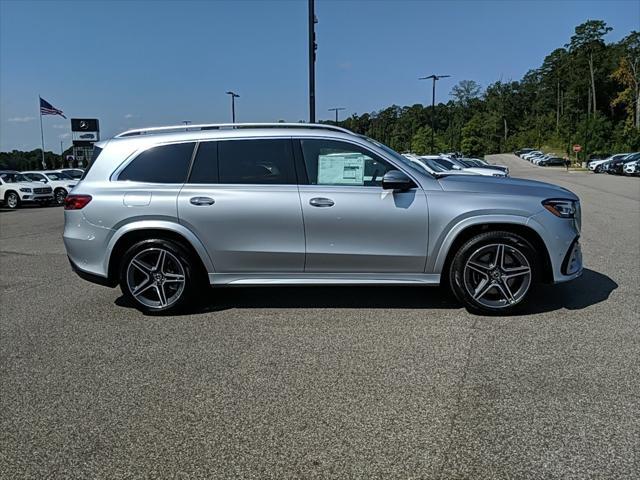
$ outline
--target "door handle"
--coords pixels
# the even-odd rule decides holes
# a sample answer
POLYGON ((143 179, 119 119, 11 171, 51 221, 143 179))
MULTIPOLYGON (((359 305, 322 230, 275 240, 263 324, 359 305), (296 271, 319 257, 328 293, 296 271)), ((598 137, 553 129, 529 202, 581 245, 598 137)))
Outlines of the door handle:
POLYGON ((311 206, 318 207, 330 207, 334 205, 334 202, 330 199, 321 197, 318 197, 310 199, 309 203, 311 206))
POLYGON ((197 206, 202 206, 213 205, 215 202, 215 200, 209 197, 193 197, 189 200, 191 204, 197 206))

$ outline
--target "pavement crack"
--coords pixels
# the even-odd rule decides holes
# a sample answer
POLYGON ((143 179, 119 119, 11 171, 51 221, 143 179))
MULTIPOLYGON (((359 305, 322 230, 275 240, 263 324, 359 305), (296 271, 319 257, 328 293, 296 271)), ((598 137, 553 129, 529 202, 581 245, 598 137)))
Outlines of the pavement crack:
POLYGON ((448 463, 450 453, 453 447, 453 438, 455 426, 460 415, 460 410, 462 394, 466 381, 472 355, 474 348, 475 338, 477 330, 478 318, 476 317, 471 327, 471 332, 468 339, 469 344, 463 369, 463 373, 456 391, 454 412, 452 416, 448 433, 449 443, 444 452, 444 457, 436 478, 442 479, 445 468, 448 463))

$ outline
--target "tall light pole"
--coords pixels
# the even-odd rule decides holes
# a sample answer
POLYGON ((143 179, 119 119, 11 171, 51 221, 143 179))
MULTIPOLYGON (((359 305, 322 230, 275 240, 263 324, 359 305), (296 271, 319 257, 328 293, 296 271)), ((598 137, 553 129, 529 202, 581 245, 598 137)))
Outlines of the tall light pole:
POLYGON ((315 14, 314 0, 308 0, 308 37, 309 83, 309 117, 310 123, 315 123, 316 116, 315 107, 315 64, 317 47, 315 33, 315 25, 317 21, 315 14))
POLYGON ((328 111, 334 111, 335 113, 335 122, 337 125, 338 121, 338 112, 346 109, 343 107, 335 107, 333 108, 329 108, 328 111))
POLYGON ((433 74, 425 77, 420 77, 419 80, 423 80, 432 79, 433 83, 432 84, 432 100, 431 123, 432 130, 431 137, 431 147, 432 153, 436 153, 435 150, 434 136, 435 128, 435 95, 436 81, 441 79, 450 77, 450 75, 437 75, 433 74))
POLYGON ((239 95, 232 91, 228 91, 225 93, 231 96, 231 101, 232 119, 232 123, 235 123, 235 98, 239 98, 239 95))

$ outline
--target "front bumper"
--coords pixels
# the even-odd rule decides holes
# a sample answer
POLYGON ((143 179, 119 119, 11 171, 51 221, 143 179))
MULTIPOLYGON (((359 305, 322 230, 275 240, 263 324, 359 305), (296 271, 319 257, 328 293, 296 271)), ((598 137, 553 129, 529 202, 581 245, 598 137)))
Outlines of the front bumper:
POLYGON ((53 201, 54 197, 53 198, 53 194, 24 194, 21 198, 21 202, 44 202, 53 201))

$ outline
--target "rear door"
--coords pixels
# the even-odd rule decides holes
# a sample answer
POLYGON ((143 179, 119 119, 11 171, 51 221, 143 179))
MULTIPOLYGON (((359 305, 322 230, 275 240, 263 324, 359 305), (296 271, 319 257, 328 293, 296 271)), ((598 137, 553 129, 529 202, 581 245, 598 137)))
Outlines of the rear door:
POLYGON ((235 139, 203 142, 199 143, 189 178, 178 196, 178 210, 180 221, 199 237, 207 249, 213 262, 216 273, 302 272, 304 268, 304 230, 292 148, 291 138, 258 138, 254 139, 235 139))

